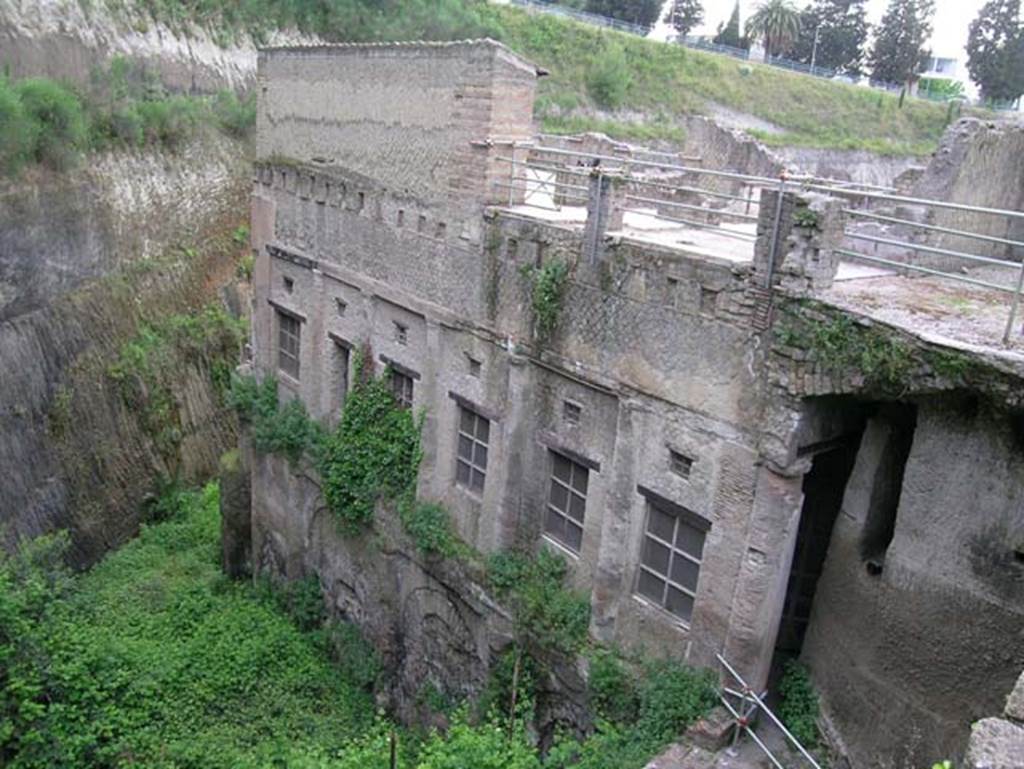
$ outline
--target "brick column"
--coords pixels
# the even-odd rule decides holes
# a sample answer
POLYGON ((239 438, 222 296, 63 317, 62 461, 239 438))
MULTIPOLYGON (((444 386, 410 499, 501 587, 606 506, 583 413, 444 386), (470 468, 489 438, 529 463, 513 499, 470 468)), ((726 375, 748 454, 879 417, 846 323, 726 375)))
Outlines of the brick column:
POLYGON ((841 247, 844 235, 845 217, 842 212, 844 201, 818 194, 783 192, 781 209, 779 205, 779 189, 762 189, 757 241, 755 245, 754 268, 755 281, 758 285, 784 288, 794 292, 807 294, 826 289, 832 285, 840 260, 835 250, 841 247))
POLYGON ((603 256, 604 237, 608 231, 621 229, 626 200, 627 186, 623 177, 617 174, 605 174, 599 169, 593 169, 590 176, 587 206, 587 218, 584 231, 583 246, 584 259, 591 264, 596 264, 603 256))

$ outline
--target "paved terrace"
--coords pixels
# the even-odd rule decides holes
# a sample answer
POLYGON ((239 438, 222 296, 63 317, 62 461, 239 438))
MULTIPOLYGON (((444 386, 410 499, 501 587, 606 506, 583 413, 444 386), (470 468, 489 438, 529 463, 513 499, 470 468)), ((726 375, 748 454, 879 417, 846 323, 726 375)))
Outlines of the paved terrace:
MULTIPOLYGON (((834 192, 844 206, 840 258, 829 286, 814 289, 814 297, 851 312, 904 329, 930 342, 997 356, 1024 365, 1024 300, 1020 304, 1009 336, 1005 336, 1021 274, 1021 267, 1008 259, 980 256, 973 258, 965 251, 925 245, 935 226, 902 219, 882 238, 864 234, 849 210, 851 196, 866 195, 860 201, 866 211, 889 200, 883 190, 852 190, 847 184, 830 191, 827 185, 790 183, 788 190, 819 197, 834 192), (927 259, 930 255, 945 261, 940 266, 927 259)), ((677 250, 686 255, 724 265, 753 265, 758 234, 757 209, 764 190, 774 192, 780 182, 738 174, 725 174, 727 185, 709 185, 704 193, 700 176, 715 171, 688 169, 677 186, 666 184, 664 167, 652 168, 646 178, 658 178, 653 187, 645 186, 645 175, 623 163, 607 163, 601 173, 624 174, 627 181, 619 199, 623 209, 620 218, 611 217, 605 236, 677 250)), ((541 171, 524 162, 516 170, 520 190, 508 210, 518 215, 584 231, 595 191, 584 186, 595 169, 583 169, 577 156, 566 167, 567 176, 553 171, 550 150, 533 150, 544 155, 541 171)), ((977 235, 983 244, 1016 249, 1012 241, 977 235)), ((761 217, 762 237, 772 237, 771 217, 761 217)), ((971 233, 952 229, 960 243, 974 243, 971 233)), ((1019 244, 1016 254, 1024 254, 1024 244, 1019 244)))

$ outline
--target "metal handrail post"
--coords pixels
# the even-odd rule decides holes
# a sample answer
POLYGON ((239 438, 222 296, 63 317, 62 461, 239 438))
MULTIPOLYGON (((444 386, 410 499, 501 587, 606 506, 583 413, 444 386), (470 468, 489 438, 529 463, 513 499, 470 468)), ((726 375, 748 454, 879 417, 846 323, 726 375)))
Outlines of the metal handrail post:
POLYGON ((772 283, 775 267, 775 262, 777 258, 778 244, 778 239, 780 233, 786 183, 786 177, 782 176, 779 181, 778 194, 768 264, 765 288, 770 289, 772 283))
POLYGON ((516 161, 514 157, 514 147, 513 149, 513 156, 510 160, 509 198, 509 207, 511 208, 514 204, 515 177, 516 165, 516 161))
POLYGON ((758 703, 761 709, 799 751, 804 758, 816 769, 823 769, 813 757, 764 703, 761 697, 756 694, 739 674, 721 654, 716 654, 717 659, 742 686, 745 692, 758 703))
POLYGON ((1021 303, 1022 291, 1024 291, 1024 263, 1022 263, 1016 287, 1011 304, 1010 312, 1003 340, 1003 344, 1009 346, 1017 314, 1021 303))

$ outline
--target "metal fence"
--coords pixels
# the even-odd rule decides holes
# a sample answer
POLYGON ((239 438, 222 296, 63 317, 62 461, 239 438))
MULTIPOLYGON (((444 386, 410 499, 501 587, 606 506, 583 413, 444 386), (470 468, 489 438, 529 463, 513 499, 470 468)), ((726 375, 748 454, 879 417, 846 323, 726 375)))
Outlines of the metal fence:
POLYGON ((532 10, 565 17, 587 24, 604 27, 630 34, 645 37, 650 33, 650 27, 632 23, 613 18, 574 9, 552 3, 535 0, 504 0, 509 4, 532 10))

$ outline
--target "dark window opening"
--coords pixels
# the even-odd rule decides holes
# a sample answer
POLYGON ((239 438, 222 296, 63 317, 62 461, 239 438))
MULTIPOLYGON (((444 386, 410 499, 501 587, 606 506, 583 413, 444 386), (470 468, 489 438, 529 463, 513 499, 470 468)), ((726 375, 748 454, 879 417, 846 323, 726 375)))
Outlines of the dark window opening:
POLYGON ((294 288, 294 281, 292 278, 285 276, 287 277, 283 277, 283 281, 282 281, 285 292, 291 294, 294 288))
POLYGON ((347 303, 341 299, 336 299, 336 312, 339 317, 344 317, 346 313, 347 309, 347 303))
POLYGON ((456 483, 476 492, 483 492, 485 483, 488 455, 489 431, 490 421, 467 407, 459 405, 459 417, 456 472, 456 483))
POLYGON ((401 345, 406 345, 408 341, 408 326, 394 321, 394 341, 401 345))
POLYGON ((563 402, 563 420, 568 424, 572 426, 579 426, 582 414, 582 405, 567 400, 563 402))
POLYGON ((390 373, 390 380, 392 393, 398 406, 404 409, 411 409, 413 405, 413 392, 414 382, 413 377, 392 369, 390 373))
POLYGON ((349 383, 348 378, 350 353, 348 348, 335 341, 334 346, 334 385, 332 403, 336 415, 342 408, 347 397, 349 383))
POLYGON ((639 595, 650 600, 685 622, 689 622, 692 616, 708 525, 702 525, 693 513, 683 514, 648 498, 648 516, 641 553, 636 590, 639 595))
POLYGON ((404 227, 404 217, 405 211, 400 209, 397 213, 397 227, 404 227))
POLYGON ((670 469, 676 475, 685 479, 689 479, 691 472, 694 460, 678 451, 669 449, 670 469))
POLYGON ((573 552, 579 553, 582 543, 583 527, 589 476, 589 469, 558 453, 550 451, 552 465, 548 501, 545 519, 544 531, 552 538, 573 552))
POLYGON ((467 354, 468 364, 468 371, 470 375, 475 378, 479 378, 481 376, 482 362, 468 355, 467 354))
POLYGON ((278 369, 294 379, 299 379, 300 367, 299 361, 300 349, 300 321, 291 315, 278 311, 277 315, 278 323, 278 369))

